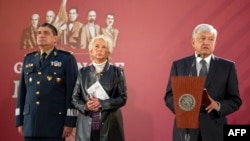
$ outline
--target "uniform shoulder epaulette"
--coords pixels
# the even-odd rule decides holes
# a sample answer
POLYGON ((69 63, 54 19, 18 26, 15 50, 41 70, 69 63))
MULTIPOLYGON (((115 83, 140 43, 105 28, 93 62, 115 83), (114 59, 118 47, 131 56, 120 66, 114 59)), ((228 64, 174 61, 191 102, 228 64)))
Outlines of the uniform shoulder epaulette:
POLYGON ((59 49, 60 52, 66 53, 72 55, 75 53, 72 51, 63 50, 59 49))
POLYGON ((34 51, 30 52, 24 55, 27 56, 33 54, 38 53, 38 51, 34 51))

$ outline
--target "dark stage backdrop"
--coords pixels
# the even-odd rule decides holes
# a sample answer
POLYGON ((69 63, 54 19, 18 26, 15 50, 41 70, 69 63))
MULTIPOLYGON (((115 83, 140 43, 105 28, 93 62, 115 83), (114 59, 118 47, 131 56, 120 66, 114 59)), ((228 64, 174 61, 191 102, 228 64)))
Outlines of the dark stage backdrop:
MULTIPOLYGON (((105 26, 105 18, 108 13, 113 13, 115 18, 113 26, 119 30, 117 42, 112 58, 112 63, 124 68, 127 79, 128 91, 128 100, 126 105, 123 109, 125 132, 126 141, 170 141, 172 138, 172 130, 174 115, 166 107, 163 100, 172 61, 181 57, 188 55, 193 54, 193 49, 191 45, 191 32, 196 25, 202 23, 208 23, 214 25, 218 30, 218 38, 215 55, 230 59, 236 62, 239 80, 241 96, 243 100, 243 104, 240 110, 228 117, 230 123, 241 124, 250 124, 249 96, 250 86, 250 81, 248 73, 250 70, 248 63, 250 59, 249 55, 250 51, 249 36, 250 38, 250 0, 143 0, 68 0, 66 4, 67 11, 71 7, 77 7, 79 11, 79 15, 78 20, 83 23, 87 23, 87 12, 91 9, 97 11, 96 23, 103 27, 105 26)), ((22 61, 25 54, 39 48, 23 49, 20 44, 23 30, 30 25, 30 18, 32 14, 36 13, 40 15, 40 23, 45 22, 45 12, 52 9, 57 14, 61 4, 61 0, 0 0, 0 7, 1 31, 0 38, 1 52, 0 69, 1 89, 0 102, 0 127, 2 132, 0 140, 5 141, 21 141, 22 137, 17 132, 15 125, 15 107, 19 77, 21 71, 22 61)), ((66 45, 57 44, 57 48, 73 51, 77 60, 79 68, 90 63, 87 49, 74 49, 66 45)), ((73 136, 67 140, 73 140, 73 136)))

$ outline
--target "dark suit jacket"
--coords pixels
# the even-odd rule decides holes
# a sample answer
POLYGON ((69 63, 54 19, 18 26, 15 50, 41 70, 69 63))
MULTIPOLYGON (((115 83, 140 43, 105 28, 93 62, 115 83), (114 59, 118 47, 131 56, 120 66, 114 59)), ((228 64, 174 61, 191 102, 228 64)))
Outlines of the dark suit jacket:
POLYGON ((40 57, 40 52, 34 52, 27 55, 24 59, 18 93, 16 112, 16 126, 23 126, 24 132, 24 137, 62 137, 63 127, 65 126, 74 127, 76 123, 76 116, 74 107, 71 103, 74 85, 76 81, 78 68, 74 56, 69 53, 65 51, 54 49, 40 67, 39 63, 40 57))
MULTIPOLYGON (((200 131, 203 141, 223 141, 223 125, 228 123, 227 122, 226 116, 238 110, 242 103, 241 99, 239 96, 239 91, 237 74, 236 69, 234 62, 221 58, 212 55, 210 63, 209 71, 205 83, 205 87, 212 98, 220 103, 220 112, 215 111, 215 110, 208 114, 206 111, 201 111, 199 117, 199 129, 190 129, 190 135, 191 137, 190 141, 196 141, 200 131)), ((197 75, 196 66, 192 67, 191 68, 193 61, 194 63, 195 55, 187 57, 178 60, 173 62, 171 70, 170 76, 188 76, 191 71, 193 75, 197 75)), ((175 113, 174 108, 172 88, 170 78, 168 84, 164 99, 167 106, 173 113, 175 113)), ((174 123, 173 136, 173 141, 180 141, 184 140, 185 129, 176 128, 176 123, 174 123)))

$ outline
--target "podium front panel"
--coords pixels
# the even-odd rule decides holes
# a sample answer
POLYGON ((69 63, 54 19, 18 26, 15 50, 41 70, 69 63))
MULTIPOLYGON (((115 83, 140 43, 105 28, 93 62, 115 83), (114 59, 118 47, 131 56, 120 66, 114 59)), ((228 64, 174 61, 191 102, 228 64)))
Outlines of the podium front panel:
POLYGON ((199 124, 198 119, 201 103, 204 85, 205 81, 205 77, 189 76, 172 76, 171 79, 172 88, 173 94, 174 106, 175 110, 176 122, 178 128, 199 128, 199 124))

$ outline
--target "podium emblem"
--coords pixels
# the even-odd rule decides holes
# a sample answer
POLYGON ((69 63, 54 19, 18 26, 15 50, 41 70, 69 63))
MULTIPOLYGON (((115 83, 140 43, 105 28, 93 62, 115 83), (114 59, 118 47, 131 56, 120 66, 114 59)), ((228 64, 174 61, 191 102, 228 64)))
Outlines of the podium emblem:
POLYGON ((185 94, 181 95, 178 101, 179 106, 182 110, 187 111, 192 111, 190 110, 194 109, 195 105, 196 105, 196 101, 194 97, 190 94, 185 94))

